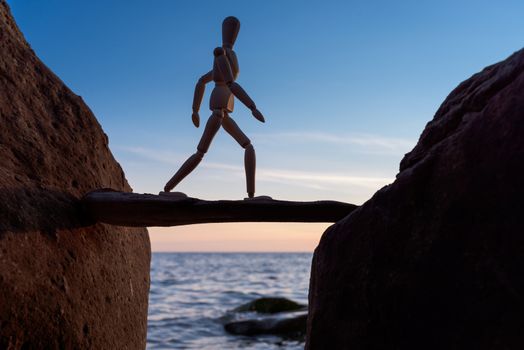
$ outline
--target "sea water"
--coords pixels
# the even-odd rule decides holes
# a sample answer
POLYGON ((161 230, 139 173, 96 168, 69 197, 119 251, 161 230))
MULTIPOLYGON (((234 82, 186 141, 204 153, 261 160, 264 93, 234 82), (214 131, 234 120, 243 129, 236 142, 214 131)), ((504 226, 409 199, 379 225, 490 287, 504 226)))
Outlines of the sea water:
POLYGON ((147 349, 303 349, 304 343, 298 340, 288 339, 270 335, 252 336, 231 335, 225 332, 223 325, 232 319, 231 310, 240 305, 261 297, 284 297, 306 305, 312 254, 308 253, 154 253, 152 257, 148 323, 147 349))

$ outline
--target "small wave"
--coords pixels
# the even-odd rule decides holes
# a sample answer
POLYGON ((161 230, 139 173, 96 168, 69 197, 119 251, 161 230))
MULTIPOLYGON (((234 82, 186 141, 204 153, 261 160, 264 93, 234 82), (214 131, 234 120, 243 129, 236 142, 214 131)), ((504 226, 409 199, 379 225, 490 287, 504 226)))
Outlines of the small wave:
POLYGON ((148 326, 148 349, 281 349, 303 349, 303 343, 276 336, 261 335, 253 337, 234 336, 224 332, 224 324, 243 317, 256 316, 248 314, 241 316, 230 311, 236 307, 252 300, 266 296, 282 296, 302 303, 307 302, 307 295, 309 280, 309 270, 312 255, 308 253, 300 254, 265 253, 261 254, 180 253, 154 253, 152 258, 151 281, 148 326))

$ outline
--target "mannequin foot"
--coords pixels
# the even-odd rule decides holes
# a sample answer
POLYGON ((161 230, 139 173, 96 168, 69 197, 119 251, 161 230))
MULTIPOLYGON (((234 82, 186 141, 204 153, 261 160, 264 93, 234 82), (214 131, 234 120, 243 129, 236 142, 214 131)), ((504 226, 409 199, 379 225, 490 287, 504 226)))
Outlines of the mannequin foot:
POLYGON ((175 186, 172 186, 169 182, 164 186, 164 190, 163 192, 167 193, 171 191, 174 187, 175 186))
POLYGON ((158 194, 162 196, 167 196, 173 198, 179 198, 181 199, 188 198, 188 197, 185 193, 181 192, 174 192, 162 191, 158 194))
MULTIPOLYGON (((243 199, 248 201, 251 200, 273 200, 273 198, 269 196, 263 195, 259 196, 254 197, 254 196, 245 198, 243 199)), ((249 197, 249 194, 248 195, 249 197)))

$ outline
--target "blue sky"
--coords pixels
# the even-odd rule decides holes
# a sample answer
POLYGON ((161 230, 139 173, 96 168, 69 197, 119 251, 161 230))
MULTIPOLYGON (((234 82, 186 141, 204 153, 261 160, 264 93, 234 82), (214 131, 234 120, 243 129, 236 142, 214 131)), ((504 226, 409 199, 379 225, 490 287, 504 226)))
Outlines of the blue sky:
MULTIPOLYGON (((393 180, 401 157, 412 148, 422 130, 446 96, 456 85, 484 67, 503 59, 523 46, 523 1, 325 1, 120 1, 10 0, 9 4, 22 31, 37 54, 75 93, 81 95, 94 112, 110 139, 110 146, 136 192, 157 193, 185 159, 194 152, 202 131, 191 124, 191 105, 195 81, 212 67, 212 49, 221 44, 221 20, 232 14, 241 20, 241 28, 235 48, 240 62, 239 82, 255 101, 267 119, 265 125, 256 121, 245 107, 238 103, 232 116, 251 139, 257 153, 257 193, 290 200, 334 199, 361 204, 381 187, 393 180)), ((327 225, 237 224, 233 225, 210 225, 150 230, 154 250, 311 250, 327 225), (213 231, 213 244, 201 236, 213 231), (281 239, 287 242, 279 248, 274 243, 281 239)), ((211 199, 235 199, 244 197, 243 150, 222 130, 217 136, 203 162, 177 189, 197 197, 211 199)), ((212 86, 208 85, 200 114, 203 123, 209 115, 208 98, 212 86)))

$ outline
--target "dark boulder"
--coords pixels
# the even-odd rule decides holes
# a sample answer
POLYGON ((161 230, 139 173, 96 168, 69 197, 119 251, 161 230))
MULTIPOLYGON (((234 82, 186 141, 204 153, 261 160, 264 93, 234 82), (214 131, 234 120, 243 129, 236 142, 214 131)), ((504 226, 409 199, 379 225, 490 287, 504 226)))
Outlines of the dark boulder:
POLYGON ((131 191, 120 166, 109 151, 107 138, 93 114, 81 99, 71 91, 39 60, 26 42, 16 25, 4 0, 0 1, 0 349, 145 349, 149 282, 150 247, 148 234, 145 228, 127 228, 93 223, 82 212, 79 200, 85 193, 97 188, 108 187, 123 191, 131 191))
POLYGON ((395 182, 379 191, 366 203, 344 219, 331 226, 324 234, 313 258, 310 289, 307 349, 520 349, 524 347, 524 203, 524 49, 502 62, 488 67, 459 85, 447 98, 424 130, 416 147, 403 159, 395 182))
POLYGON ((273 298, 267 297, 259 298, 238 307, 233 310, 235 312, 249 312, 251 311, 261 313, 267 313, 271 314, 275 313, 295 311, 299 310, 303 310, 308 306, 300 304, 288 299, 284 298, 274 297, 273 298))
POLYGON ((230 322, 224 325, 225 330, 232 334, 253 336, 251 335, 269 334, 278 335, 287 337, 300 338, 304 336, 306 330, 307 314, 301 314, 297 315, 279 318, 271 317, 266 318, 237 321, 230 322))

